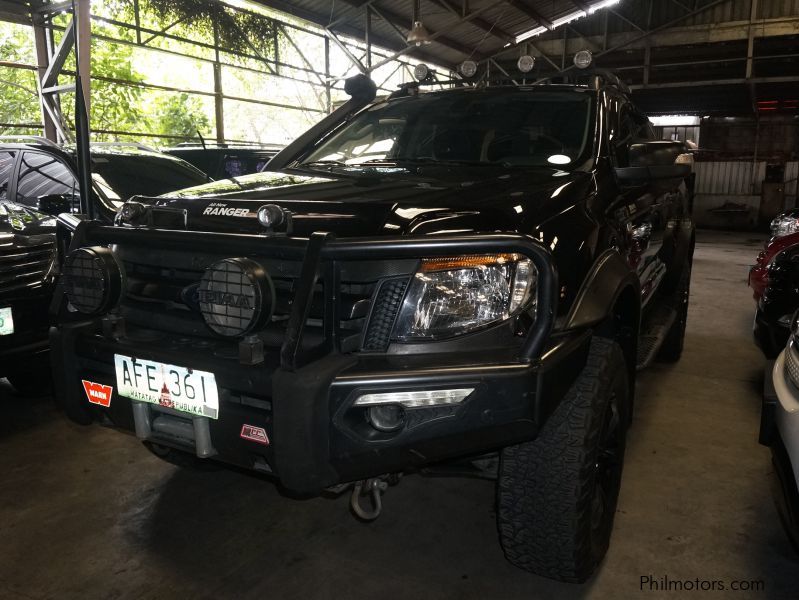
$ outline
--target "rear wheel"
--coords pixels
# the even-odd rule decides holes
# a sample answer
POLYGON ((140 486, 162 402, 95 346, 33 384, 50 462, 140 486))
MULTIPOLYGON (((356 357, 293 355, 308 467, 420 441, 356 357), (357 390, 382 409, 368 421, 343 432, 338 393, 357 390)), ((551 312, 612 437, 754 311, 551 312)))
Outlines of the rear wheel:
POLYGON ((28 358, 24 364, 12 366, 10 372, 6 374, 6 378, 19 395, 27 397, 37 397, 46 396, 52 393, 52 379, 49 361, 49 355, 43 356, 36 356, 28 358))
POLYGON ((545 424, 536 440, 503 449, 501 454, 497 495, 497 515, 500 540, 506 556, 511 563, 525 570, 562 581, 583 582, 590 576, 608 549, 620 486, 629 417, 630 392, 627 366, 620 346, 611 339, 593 338, 586 366, 566 396, 545 424))

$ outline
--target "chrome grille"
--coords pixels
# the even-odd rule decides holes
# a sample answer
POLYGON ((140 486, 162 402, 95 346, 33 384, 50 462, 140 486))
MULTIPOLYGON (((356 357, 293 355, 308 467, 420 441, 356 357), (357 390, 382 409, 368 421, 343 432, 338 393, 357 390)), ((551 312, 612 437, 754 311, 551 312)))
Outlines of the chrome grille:
POLYGON ((55 242, 51 240, 34 243, 26 243, 27 240, 11 237, 0 240, 0 293, 4 293, 40 285, 52 271, 55 253, 55 242))

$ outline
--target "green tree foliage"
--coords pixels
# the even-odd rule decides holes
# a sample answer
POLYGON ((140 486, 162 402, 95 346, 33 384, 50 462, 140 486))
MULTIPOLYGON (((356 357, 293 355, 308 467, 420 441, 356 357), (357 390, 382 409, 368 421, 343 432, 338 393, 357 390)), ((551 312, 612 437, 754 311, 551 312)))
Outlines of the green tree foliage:
MULTIPOLYGON (((9 67, 0 67, 0 123, 22 124, 37 123, 40 121, 35 71, 9 67)), ((32 63, 32 41, 27 35, 27 28, 7 24, 0 24, 0 59, 11 63, 28 64, 32 63)), ((19 133, 28 133, 25 129, 0 126, 0 134, 19 133)))
MULTIPOLYGON (((97 36, 92 41, 91 126, 94 140, 105 141, 127 136, 100 131, 148 133, 185 138, 195 138, 197 130, 208 132, 210 121, 199 98, 185 93, 158 91, 145 95, 145 88, 136 84, 145 82, 145 76, 134 67, 132 46, 108 42, 97 36)), ((0 67, 0 123, 16 125, 41 123, 35 71, 21 68, 0 67)), ((23 65, 32 65, 32 33, 29 28, 0 22, 0 56, 2 60, 23 65)), ((70 128, 74 123, 74 95, 65 93, 61 98, 63 112, 70 128)), ((0 134, 39 133, 27 127, 0 126, 0 134)), ((69 71, 74 70, 74 58, 70 58, 64 67, 69 71)), ((106 35, 110 33, 95 25, 94 32, 106 35)), ((59 83, 66 83, 70 76, 65 74, 59 83)))
POLYGON ((157 102, 153 116, 151 120, 150 131, 156 134, 168 136, 179 136, 185 139, 192 139, 197 137, 197 132, 207 132, 210 128, 210 120, 203 110, 202 104, 198 98, 185 93, 180 93, 160 97, 157 102))

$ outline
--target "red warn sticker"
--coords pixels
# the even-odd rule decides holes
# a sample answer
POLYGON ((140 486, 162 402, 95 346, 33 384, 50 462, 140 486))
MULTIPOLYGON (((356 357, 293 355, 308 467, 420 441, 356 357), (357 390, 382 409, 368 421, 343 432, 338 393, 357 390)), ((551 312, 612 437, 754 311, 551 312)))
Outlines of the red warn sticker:
POLYGON ((244 424, 241 430, 240 437, 244 439, 264 445, 268 445, 270 443, 264 428, 256 427, 248 424, 244 424))
POLYGON ((89 402, 95 404, 105 407, 109 407, 113 391, 113 387, 84 380, 82 380, 83 386, 89 402))

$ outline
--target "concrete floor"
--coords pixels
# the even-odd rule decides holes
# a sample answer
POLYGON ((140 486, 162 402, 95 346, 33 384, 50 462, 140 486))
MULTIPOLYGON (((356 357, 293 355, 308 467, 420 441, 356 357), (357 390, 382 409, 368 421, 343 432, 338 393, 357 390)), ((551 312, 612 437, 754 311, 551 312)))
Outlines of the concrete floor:
POLYGON ((799 598, 799 559, 781 530, 769 489, 770 453, 756 443, 764 360, 751 341, 752 299, 745 284, 747 269, 762 243, 751 235, 701 232, 698 240, 686 349, 677 365, 657 365, 639 376, 637 414, 630 435, 622 491, 610 552, 594 578, 583 586, 560 584, 518 571, 505 562, 497 541, 493 511, 494 483, 478 480, 430 479, 410 475, 384 497, 385 513, 374 524, 361 524, 349 516, 346 498, 298 501, 282 497, 270 483, 234 472, 195 473, 180 470, 151 457, 134 438, 95 426, 83 428, 66 421, 47 400, 18 399, 0 382, 0 598, 4 599, 331 598, 525 598, 682 598, 682 594, 640 590, 641 576, 679 580, 763 580, 765 592, 693 593, 693 597, 742 598, 799 598))

